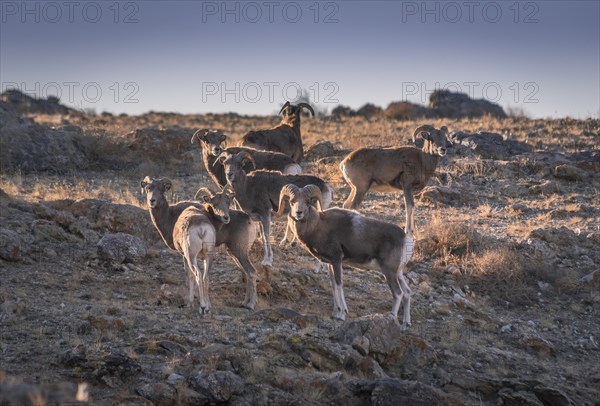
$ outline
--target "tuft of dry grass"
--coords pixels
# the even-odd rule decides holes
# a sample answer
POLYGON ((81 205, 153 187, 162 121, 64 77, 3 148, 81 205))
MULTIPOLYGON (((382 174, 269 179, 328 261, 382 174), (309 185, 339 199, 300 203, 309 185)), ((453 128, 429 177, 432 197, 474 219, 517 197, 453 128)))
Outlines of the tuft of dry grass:
POLYGON ((482 238, 467 221, 467 218, 461 218, 450 220, 444 219, 439 215, 434 215, 432 219, 422 231, 423 238, 416 245, 416 259, 422 259, 436 255, 444 259, 449 259, 453 256, 463 256, 478 248, 483 242, 482 238))
POLYGON ((534 292, 530 287, 528 283, 524 258, 515 250, 506 246, 489 249, 477 255, 472 255, 463 268, 462 275, 466 283, 481 294, 489 295, 492 299, 514 303, 524 303, 531 302, 535 298, 534 292))

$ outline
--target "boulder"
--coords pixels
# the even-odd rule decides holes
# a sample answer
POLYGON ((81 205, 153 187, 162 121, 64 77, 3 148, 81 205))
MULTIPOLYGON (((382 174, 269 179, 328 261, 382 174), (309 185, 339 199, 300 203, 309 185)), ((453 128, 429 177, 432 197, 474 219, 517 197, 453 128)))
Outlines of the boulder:
POLYGON ((382 108, 373 104, 369 103, 367 103, 361 107, 356 111, 356 115, 369 119, 381 116, 383 112, 382 108))
POLYGON ((133 262, 138 262, 146 256, 147 251, 145 242, 139 238, 125 233, 111 233, 103 236, 97 244, 99 257, 107 261, 120 263, 133 262))
POLYGON ((59 128, 50 128, 46 126, 33 123, 13 123, 12 127, 2 126, 0 133, 0 154, 1 170, 9 172, 20 170, 25 173, 36 172, 49 172, 57 174, 64 173, 70 170, 78 170, 85 169, 88 164, 88 160, 79 142, 83 134, 81 128, 74 126, 70 126, 59 128))
POLYGON ((20 112, 26 114, 38 114, 57 115, 78 114, 77 110, 72 109, 60 104, 60 99, 54 96, 49 96, 45 99, 41 98, 34 98, 16 89, 9 89, 0 95, 0 100, 20 112))
POLYGON ((334 146, 331 142, 327 141, 320 141, 315 143, 308 148, 305 153, 305 160, 310 161, 314 161, 322 158, 329 157, 336 154, 336 150, 334 146))
POLYGON ((211 403, 225 403, 230 401, 234 395, 239 395, 243 393, 245 385, 244 380, 238 375, 230 371, 218 371, 206 372, 200 371, 189 378, 188 382, 192 388, 199 393, 206 396, 211 403))
POLYGON ((29 250, 29 243, 18 233, 12 230, 5 228, 0 228, 0 258, 13 262, 20 261, 29 250))
POLYGON ((422 118, 430 118, 435 117, 435 113, 426 107, 421 105, 405 101, 398 102, 393 102, 389 104, 387 108, 383 111, 383 115, 388 119, 405 120, 412 120, 422 118))
POLYGON ((429 103, 429 107, 437 116, 446 118, 481 117, 487 115, 498 118, 506 118, 507 116, 503 109, 498 104, 482 99, 471 99, 468 95, 463 93, 453 92, 446 90, 436 90, 430 96, 429 103))
POLYGON ((525 143, 512 140, 506 140, 499 134, 487 132, 467 133, 460 131, 455 131, 449 135, 449 140, 454 146, 456 155, 472 156, 486 159, 507 160, 516 155, 526 153, 532 151, 532 147, 525 143))
POLYGON ((588 180, 589 176, 588 172, 575 166, 566 164, 562 164, 555 167, 554 172, 554 176, 557 178, 566 180, 571 181, 583 181, 588 180))
POLYGON ((356 112, 351 108, 347 106, 339 105, 338 104, 331 112, 331 116, 333 117, 354 116, 356 115, 356 112))

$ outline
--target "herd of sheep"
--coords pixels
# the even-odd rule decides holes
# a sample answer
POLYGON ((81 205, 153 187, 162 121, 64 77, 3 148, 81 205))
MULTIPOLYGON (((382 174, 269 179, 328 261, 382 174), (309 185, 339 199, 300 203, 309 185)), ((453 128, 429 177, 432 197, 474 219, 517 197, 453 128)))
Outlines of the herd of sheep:
POLYGON ((263 264, 266 273, 274 261, 270 240, 270 222, 287 214, 287 228, 282 244, 291 238, 299 241, 311 255, 328 268, 333 290, 333 318, 344 320, 348 311, 343 292, 342 264, 369 270, 379 270, 384 274, 393 296, 391 315, 395 320, 402 304, 404 309, 402 328, 410 325, 410 290, 403 273, 412 256, 414 247, 413 192, 424 187, 436 169, 439 157, 446 154, 447 128, 422 125, 414 131, 413 142, 418 135, 425 140, 422 150, 414 147, 362 148, 352 152, 340 163, 340 170, 352 191, 342 208, 329 208, 333 198, 333 188, 317 176, 302 174, 300 164, 304 155, 301 133, 301 114, 304 107, 314 115, 312 107, 304 102, 294 106, 287 101, 279 113, 283 115, 281 123, 272 129, 252 131, 244 136, 239 147, 222 148, 227 138, 220 130, 200 129, 193 135, 191 142, 200 146, 205 167, 220 191, 214 194, 206 188, 199 189, 193 200, 169 204, 165 195, 173 185, 168 178, 156 179, 147 177, 141 182, 153 223, 167 246, 183 255, 188 282, 190 307, 194 307, 195 294, 199 296, 200 314, 207 314, 211 308, 209 297, 209 273, 217 247, 224 245, 229 255, 244 273, 247 286, 242 306, 253 310, 257 302, 257 272, 249 258, 249 250, 261 231, 264 250, 263 264), (388 192, 403 190, 406 208, 405 230, 399 226, 364 216, 356 211, 369 190, 388 192), (197 265, 198 258, 203 259, 203 270, 197 265), (240 210, 230 208, 234 204, 240 210))

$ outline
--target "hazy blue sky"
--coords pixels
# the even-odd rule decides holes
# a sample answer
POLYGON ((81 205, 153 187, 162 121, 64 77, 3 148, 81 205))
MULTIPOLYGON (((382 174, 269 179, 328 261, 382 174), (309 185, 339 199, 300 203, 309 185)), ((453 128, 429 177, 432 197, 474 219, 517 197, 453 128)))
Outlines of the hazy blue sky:
POLYGON ((233 111, 245 114, 271 114, 287 98, 296 98, 298 88, 308 91, 312 100, 329 110, 339 103, 357 108, 368 101, 385 107, 390 101, 405 100, 427 104, 429 93, 436 88, 459 89, 475 98, 487 98, 504 106, 522 107, 531 117, 599 117, 600 111, 600 1, 458 1, 454 2, 386 1, 252 1, 248 2, 84 1, 29 2, 1 1, 0 56, 1 91, 14 86, 34 96, 59 95, 66 104, 103 111, 136 114, 150 110, 192 113, 233 111))

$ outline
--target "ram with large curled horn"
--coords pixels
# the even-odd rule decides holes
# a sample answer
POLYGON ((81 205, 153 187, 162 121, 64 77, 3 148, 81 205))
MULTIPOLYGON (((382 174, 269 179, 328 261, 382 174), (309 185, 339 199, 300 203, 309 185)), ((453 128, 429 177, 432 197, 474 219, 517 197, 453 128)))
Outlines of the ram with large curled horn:
POLYGON ((294 105, 287 101, 278 113, 283 115, 281 123, 275 127, 270 129, 251 131, 242 138, 240 145, 257 149, 284 153, 292 158, 295 163, 300 163, 304 155, 301 131, 301 114, 303 109, 307 109, 314 117, 315 114, 313 109, 308 103, 302 102, 294 105))
POLYGON ((342 272, 342 263, 366 270, 379 270, 384 274, 393 296, 391 314, 396 320, 400 306, 404 305, 403 327, 410 325, 410 289, 403 273, 412 257, 414 241, 412 235, 406 234, 399 226, 366 217, 355 211, 337 208, 319 210, 321 195, 319 188, 313 185, 307 185, 301 188, 296 185, 287 184, 281 189, 278 209, 276 215, 281 216, 285 211, 285 206, 289 203, 288 223, 298 240, 312 256, 327 264, 331 280, 333 293, 333 318, 344 320, 348 311, 343 291, 342 272))
POLYGON ((273 211, 279 210, 275 205, 279 198, 282 188, 287 184, 293 184, 299 187, 303 187, 310 184, 315 184, 322 192, 322 208, 327 208, 333 199, 333 189, 324 181, 316 176, 308 175, 288 175, 275 171, 258 170, 247 174, 243 167, 252 162, 252 157, 246 153, 242 152, 235 155, 227 154, 222 154, 219 160, 224 166, 227 180, 235 192, 235 198, 243 210, 255 220, 260 222, 262 229, 264 256, 262 263, 266 268, 272 266, 273 256, 270 240, 270 228, 273 211))
POLYGON ((217 186, 224 187, 227 183, 223 166, 217 163, 218 156, 225 152, 234 155, 240 152, 246 152, 251 155, 255 166, 248 165, 245 169, 248 173, 256 169, 275 170, 280 171, 286 174, 299 174, 303 171, 299 164, 294 162, 290 156, 279 152, 257 150, 253 148, 236 146, 225 148, 228 136, 219 130, 204 128, 196 131, 191 139, 191 143, 200 147, 201 155, 206 171, 217 186))
POLYGON ((446 154, 448 143, 448 127, 442 126, 439 130, 430 125, 423 125, 416 128, 412 135, 414 143, 419 135, 424 140, 423 149, 408 146, 384 148, 360 148, 347 155, 340 165, 340 169, 351 190, 350 194, 344 204, 345 208, 358 209, 368 190, 387 193, 402 190, 404 194, 404 198, 406 213, 406 232, 414 230, 414 219, 413 215, 414 203, 413 193, 424 188, 437 168, 439 158, 446 154))

